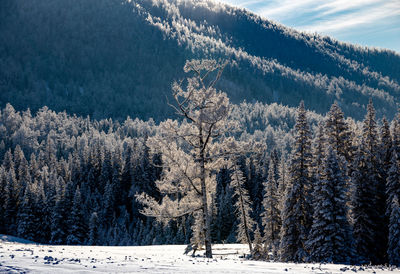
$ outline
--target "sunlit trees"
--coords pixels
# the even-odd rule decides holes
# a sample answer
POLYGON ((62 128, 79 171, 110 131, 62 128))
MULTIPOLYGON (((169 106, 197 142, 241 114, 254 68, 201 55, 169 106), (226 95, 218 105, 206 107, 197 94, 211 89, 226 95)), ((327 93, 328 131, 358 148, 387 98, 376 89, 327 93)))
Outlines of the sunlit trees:
POLYGON ((289 181, 286 192, 282 213, 281 242, 280 241, 281 260, 286 261, 304 261, 308 257, 306 243, 312 222, 312 212, 311 201, 312 181, 310 169, 312 157, 311 150, 311 133, 307 118, 306 112, 303 101, 301 102, 298 111, 297 121, 295 127, 296 132, 294 150, 289 168, 289 181))
POLYGON ((275 176, 276 162, 271 159, 269 166, 268 177, 267 182, 264 183, 264 193, 263 205, 264 211, 261 216, 262 216, 262 224, 264 228, 264 241, 266 246, 266 250, 273 253, 275 259, 279 246, 279 235, 281 227, 281 221, 278 190, 275 176))
POLYGON ((173 107, 178 115, 184 118, 182 124, 176 121, 168 120, 160 124, 160 133, 156 136, 149 138, 148 145, 153 153, 161 153, 164 168, 162 177, 156 184, 163 196, 161 203, 149 196, 144 194, 136 196, 145 206, 142 212, 146 215, 166 219, 177 218, 185 215, 194 213, 196 228, 201 227, 207 257, 212 257, 210 228, 211 224, 211 200, 216 187, 215 172, 228 149, 216 141, 224 135, 228 127, 227 118, 229 111, 229 101, 225 93, 218 91, 215 86, 221 75, 225 64, 219 63, 213 60, 194 60, 186 62, 184 71, 191 74, 184 88, 183 81, 173 83, 173 93, 176 103, 173 107))
POLYGON ((349 263, 353 255, 352 248, 351 229, 347 219, 346 172, 345 158, 337 155, 335 150, 330 146, 328 146, 322 165, 319 177, 314 187, 313 196, 313 222, 307 243, 311 261, 335 263, 349 263))
POLYGON ((234 196, 236 199, 235 205, 237 218, 238 218, 237 233, 237 241, 239 242, 248 244, 249 248, 251 254, 253 254, 252 240, 250 234, 253 230, 253 228, 256 223, 251 217, 252 205, 247 189, 244 186, 244 182, 245 180, 242 172, 236 164, 233 168, 233 172, 231 178, 231 185, 234 191, 234 196))

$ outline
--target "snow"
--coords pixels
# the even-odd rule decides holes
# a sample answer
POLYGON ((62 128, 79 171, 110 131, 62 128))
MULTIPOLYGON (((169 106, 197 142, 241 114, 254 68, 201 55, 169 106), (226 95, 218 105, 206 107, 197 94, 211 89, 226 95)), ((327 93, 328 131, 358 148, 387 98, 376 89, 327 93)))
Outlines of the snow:
POLYGON ((243 258, 244 253, 249 252, 245 245, 237 244, 213 245, 214 259, 208 259, 201 257, 192 257, 188 255, 183 255, 185 245, 139 246, 120 247, 88 246, 62 246, 40 245, 15 237, 0 235, 0 273, 84 273, 135 273, 139 272, 156 273, 299 273, 340 273, 344 272, 353 273, 357 272, 364 273, 400 273, 400 268, 393 269, 381 267, 366 267, 325 264, 300 264, 251 261, 243 258))

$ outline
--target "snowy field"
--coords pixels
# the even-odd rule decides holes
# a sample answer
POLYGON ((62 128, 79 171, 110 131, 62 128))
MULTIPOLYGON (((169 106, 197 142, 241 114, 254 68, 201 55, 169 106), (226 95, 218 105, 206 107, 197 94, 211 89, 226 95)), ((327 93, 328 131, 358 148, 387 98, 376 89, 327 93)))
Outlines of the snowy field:
POLYGON ((60 246, 40 245, 9 236, 0 235, 0 273, 95 273, 99 272, 108 273, 135 273, 139 272, 156 273, 301 273, 382 273, 400 273, 400 269, 393 269, 378 267, 371 267, 365 268, 340 265, 300 264, 290 264, 250 261, 241 258, 248 250, 245 245, 213 245, 214 259, 182 255, 186 246, 180 245, 117 247, 71 246, 60 246))

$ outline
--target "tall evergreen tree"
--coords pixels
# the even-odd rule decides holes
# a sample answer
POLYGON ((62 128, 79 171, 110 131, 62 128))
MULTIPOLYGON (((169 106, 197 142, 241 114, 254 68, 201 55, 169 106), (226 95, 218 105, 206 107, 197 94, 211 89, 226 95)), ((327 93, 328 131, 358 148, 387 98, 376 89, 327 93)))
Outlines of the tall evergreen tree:
POLYGON ((253 253, 252 241, 250 233, 253 231, 253 228, 256 223, 251 217, 252 205, 247 189, 244 186, 245 179, 241 170, 235 165, 232 175, 231 185, 234 191, 234 197, 237 199, 235 203, 237 218, 238 216, 237 235, 237 241, 241 243, 247 243, 251 254, 253 253))
POLYGON ((372 103, 371 99, 367 107, 367 113, 363 122, 362 141, 365 145, 363 150, 361 152, 365 153, 365 159, 367 167, 365 171, 367 180, 371 193, 371 198, 368 202, 373 206, 366 212, 371 220, 372 224, 371 228, 375 239, 381 239, 377 242, 375 242, 375 247, 369 250, 369 255, 372 262, 376 264, 379 263, 384 263, 386 259, 387 237, 386 229, 380 229, 381 225, 387 228, 387 223, 385 217, 386 201, 385 197, 386 193, 385 192, 386 184, 384 180, 382 180, 381 175, 382 165, 380 157, 379 139, 378 130, 375 118, 375 110, 372 103))
POLYGON ((16 194, 17 181, 15 177, 15 174, 14 169, 10 169, 8 172, 6 180, 7 180, 7 183, 4 192, 4 216, 6 231, 7 234, 11 234, 15 233, 16 229, 16 219, 19 206, 17 204, 16 194))
POLYGON ((264 193, 263 205, 264 211, 262 214, 262 224, 264 228, 264 241, 268 251, 273 253, 275 259, 279 246, 279 235, 281 227, 281 219, 279 207, 279 200, 278 196, 277 189, 276 177, 274 173, 276 169, 275 166, 276 162, 271 159, 268 174, 268 179, 266 183, 264 183, 264 193))
POLYGON ((325 127, 327 139, 327 143, 331 146, 333 150, 335 150, 338 156, 344 156, 347 162, 351 163, 352 155, 351 132, 348 125, 344 119, 344 115, 338 104, 335 102, 331 107, 330 111, 328 112, 325 127))
POLYGON ((86 224, 83 214, 82 202, 81 197, 81 193, 79 187, 77 187, 74 197, 73 202, 73 206, 70 215, 68 219, 68 225, 69 229, 68 231, 68 235, 66 239, 67 244, 76 245, 81 245, 85 243, 87 231, 86 224))
POLYGON ((281 260, 286 261, 295 261, 300 262, 306 260, 308 256, 306 248, 306 243, 312 222, 312 209, 310 203, 310 195, 312 179, 310 172, 310 168, 312 160, 311 147, 311 134, 303 102, 301 102, 298 111, 297 121, 295 127, 296 133, 294 149, 289 170, 290 181, 286 192, 284 205, 282 215, 281 242, 280 241, 281 260))
POLYGON ((67 222, 66 224, 67 211, 64 193, 64 181, 60 177, 56 183, 56 193, 55 204, 50 216, 51 220, 51 230, 50 243, 55 244, 60 244, 65 243, 66 236, 67 230, 67 222))
POLYGON ((388 172, 388 175, 386 184, 386 188, 387 206, 386 210, 387 216, 390 216, 392 210, 391 206, 395 197, 400 197, 400 160, 398 157, 397 152, 396 154, 393 150, 390 168, 388 172))
POLYGON ((392 201, 391 205, 390 206, 391 210, 390 214, 389 229, 388 252, 388 256, 389 262, 392 265, 400 266, 400 208, 398 196, 395 196, 392 201))
POLYGON ((288 176, 287 165, 286 160, 287 162, 286 155, 282 152, 280 163, 279 161, 278 174, 278 182, 277 180, 278 186, 277 192, 279 203, 279 209, 281 213, 282 213, 284 205, 284 201, 286 190, 286 189, 288 182, 288 176))
POLYGON ((25 238, 29 240, 34 240, 37 228, 35 222, 35 204, 36 200, 34 196, 35 194, 33 190, 31 185, 28 185, 25 189, 24 197, 18 214, 18 219, 17 232, 20 237, 25 238))
POLYGON ((386 180, 391 165, 391 161, 393 146, 392 136, 391 135, 389 123, 385 117, 382 119, 382 123, 380 131, 380 156, 382 164, 381 175, 382 180, 386 180))
POLYGON ((352 250, 351 229, 347 219, 346 192, 346 175, 345 164, 341 163, 332 147, 328 146, 325 158, 323 160, 321 172, 313 192, 313 223, 307 244, 311 261, 334 263, 349 263, 353 254, 352 250))
POLYGON ((355 250, 358 256, 358 263, 369 263, 375 260, 375 256, 377 251, 376 244, 376 233, 375 235, 376 225, 373 220, 373 216, 375 213, 375 200, 376 190, 370 180, 369 174, 371 168, 366 151, 365 144, 361 143, 355 156, 355 160, 353 166, 355 169, 352 174, 351 183, 352 181, 352 193, 351 200, 353 224, 353 235, 355 243, 355 250))

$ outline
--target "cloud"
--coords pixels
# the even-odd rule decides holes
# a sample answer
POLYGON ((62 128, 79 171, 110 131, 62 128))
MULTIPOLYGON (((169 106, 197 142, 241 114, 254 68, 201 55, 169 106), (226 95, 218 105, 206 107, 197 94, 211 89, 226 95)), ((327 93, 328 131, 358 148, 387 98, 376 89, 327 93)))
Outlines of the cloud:
POLYGON ((283 1, 269 1, 267 5, 259 9, 257 12, 263 16, 267 17, 284 17, 293 16, 293 14, 298 14, 299 11, 303 10, 307 10, 314 5, 319 2, 321 1, 319 0, 310 0, 290 1, 285 0, 283 1))
POLYGON ((365 4, 361 5, 363 1, 352 1, 348 4, 340 0, 338 1, 332 1, 332 2, 316 8, 318 9, 329 8, 328 10, 324 11, 320 14, 316 14, 313 21, 307 25, 299 25, 298 28, 304 30, 320 32, 336 32, 360 26, 368 26, 377 27, 381 25, 387 25, 391 23, 395 23, 396 19, 400 21, 400 2, 394 1, 386 1, 382 3, 384 1, 365 1, 371 3, 375 2, 374 6, 365 4))
POLYGON ((366 44, 362 41, 368 41, 370 46, 389 45, 392 40, 391 48, 400 51, 400 45, 398 45, 400 34, 399 28, 400 24, 400 0, 295 0, 219 0, 241 7, 245 7, 264 17, 281 23, 299 30, 322 33, 352 42, 366 44), (382 31, 388 34, 384 37, 385 41, 382 41, 383 35, 382 31), (376 38, 366 36, 376 33, 376 38), (363 33, 365 37, 360 37, 363 33))

